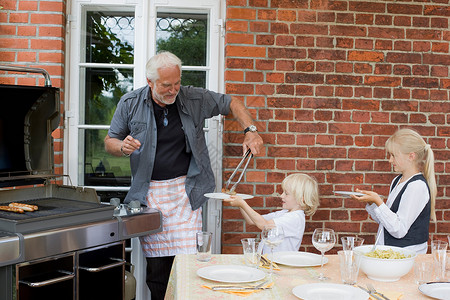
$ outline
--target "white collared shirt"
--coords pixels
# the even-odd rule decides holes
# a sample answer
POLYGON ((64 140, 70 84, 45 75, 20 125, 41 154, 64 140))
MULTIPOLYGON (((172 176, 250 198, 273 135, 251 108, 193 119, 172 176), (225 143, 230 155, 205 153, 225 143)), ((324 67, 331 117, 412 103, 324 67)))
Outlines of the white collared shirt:
MULTIPOLYGON (((371 216, 379 225, 377 236, 378 240, 377 244, 384 245, 384 228, 395 238, 401 238, 406 235, 410 227, 414 222, 427 204, 430 198, 428 188, 425 182, 421 180, 417 180, 408 184, 408 186, 404 192, 397 211, 396 213, 392 212, 390 208, 399 193, 405 184, 414 176, 421 173, 417 173, 404 182, 397 184, 392 190, 392 182, 391 185, 391 191, 385 204, 384 203, 378 206, 376 204, 366 205, 366 209, 371 216)), ((425 254, 427 251, 427 242, 423 242, 425 243, 404 247, 414 251, 419 254, 425 254)))

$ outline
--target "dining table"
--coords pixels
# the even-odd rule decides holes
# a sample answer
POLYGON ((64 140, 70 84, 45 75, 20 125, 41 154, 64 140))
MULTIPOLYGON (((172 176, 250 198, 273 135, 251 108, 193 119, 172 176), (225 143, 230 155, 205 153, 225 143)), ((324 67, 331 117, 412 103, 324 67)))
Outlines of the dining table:
MULTIPOLYGON (((329 279, 324 283, 342 284, 340 273, 339 260, 338 255, 334 254, 326 255, 327 261, 321 269, 320 265, 312 267, 295 267, 278 264, 279 270, 274 270, 272 277, 274 283, 270 289, 258 290, 248 295, 242 296, 228 293, 221 291, 214 291, 208 288, 213 286, 222 285, 225 283, 209 280, 201 277, 197 274, 197 270, 210 266, 233 265, 244 266, 244 256, 241 254, 213 254, 211 260, 207 262, 198 261, 195 254, 182 254, 176 256, 172 267, 166 292, 166 299, 170 300, 173 299, 193 299, 197 300, 208 299, 281 299, 291 300, 299 299, 293 292, 294 287, 302 285, 321 282, 316 278, 322 271, 329 279)), ((360 286, 365 288, 368 283, 372 284, 377 290, 385 294, 402 296, 397 298, 402 300, 433 299, 425 295, 419 290, 419 286, 415 281, 413 267, 409 272, 397 281, 391 282, 383 282, 370 279, 361 271, 358 274, 356 286, 360 286)), ((416 257, 415 262, 427 261, 432 262, 433 259, 431 254, 421 254, 416 257)), ((264 281, 264 278, 259 281, 250 283, 255 285, 264 281)), ((267 269, 261 269, 267 272, 267 269)))

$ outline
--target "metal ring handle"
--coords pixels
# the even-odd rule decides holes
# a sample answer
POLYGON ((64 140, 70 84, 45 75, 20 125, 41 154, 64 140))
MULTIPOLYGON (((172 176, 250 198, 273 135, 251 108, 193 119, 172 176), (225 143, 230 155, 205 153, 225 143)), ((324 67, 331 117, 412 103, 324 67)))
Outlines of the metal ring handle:
POLYGON ((58 270, 59 273, 66 274, 66 275, 59 277, 42 281, 40 282, 31 282, 24 280, 19 280, 19 282, 27 285, 31 287, 40 287, 49 285, 57 283, 64 281, 73 279, 75 276, 75 274, 73 273, 62 270, 58 270))
POLYGON ((118 260, 118 262, 113 263, 99 267, 94 268, 88 267, 79 266, 78 268, 86 271, 94 273, 99 272, 116 267, 124 265, 127 262, 124 260, 115 259, 113 260, 118 260))

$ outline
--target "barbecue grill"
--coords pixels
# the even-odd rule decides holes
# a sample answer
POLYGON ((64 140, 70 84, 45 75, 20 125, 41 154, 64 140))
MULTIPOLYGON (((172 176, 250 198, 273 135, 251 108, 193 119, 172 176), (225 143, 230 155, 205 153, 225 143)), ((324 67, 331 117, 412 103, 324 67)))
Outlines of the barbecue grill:
POLYGON ((142 207, 138 204, 133 207, 115 202, 111 204, 100 203, 95 189, 55 184, 60 175, 54 174, 53 141, 51 134, 59 125, 59 89, 51 87, 49 74, 44 69, 4 66, 0 65, 0 70, 43 74, 45 78, 45 86, 0 85, 0 92, 3 108, 0 112, 0 189, 0 206, 7 206, 12 202, 37 205, 39 210, 21 213, 0 210, 0 299, 124 299, 125 248, 125 240, 136 237, 161 231, 161 214, 158 210, 142 207))

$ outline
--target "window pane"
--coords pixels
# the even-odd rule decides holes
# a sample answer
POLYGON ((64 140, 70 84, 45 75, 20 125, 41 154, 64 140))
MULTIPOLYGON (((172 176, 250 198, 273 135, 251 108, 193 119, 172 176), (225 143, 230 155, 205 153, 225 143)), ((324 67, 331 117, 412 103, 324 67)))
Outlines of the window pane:
POLYGON ((95 11, 93 12, 87 12, 86 35, 86 53, 85 60, 89 63, 103 63, 126 64, 133 64, 134 50, 134 14, 129 12, 101 12, 95 11))
POLYGON ((164 50, 172 52, 182 60, 183 65, 196 66, 207 66, 207 38, 208 18, 208 14, 187 14, 165 13, 158 13, 156 28, 157 50, 158 52, 164 50))
POLYGON ((129 69, 100 69, 86 68, 85 77, 86 75, 85 98, 85 119, 84 124, 105 125, 109 125, 120 97, 133 89, 133 70, 129 69))
POLYGON ((125 157, 116 157, 109 154, 105 151, 103 140, 107 133, 107 130, 101 130, 91 129, 85 130, 83 128, 80 137, 84 137, 85 150, 84 179, 84 185, 99 186, 130 186, 131 180, 131 173, 129 159, 125 157))
POLYGON ((182 75, 182 79, 181 81, 182 85, 186 86, 190 85, 192 86, 206 88, 206 72, 204 71, 189 71, 183 70, 182 75))

